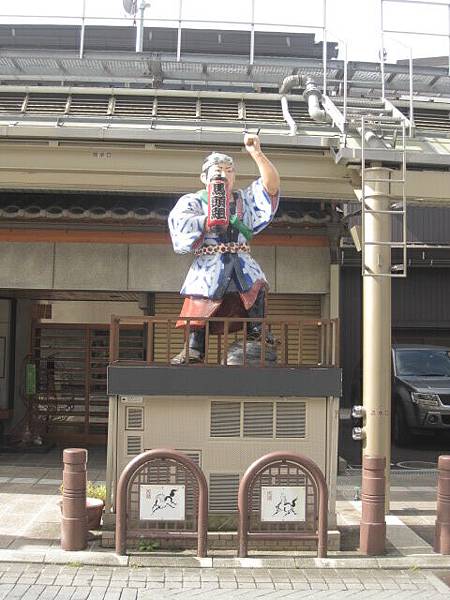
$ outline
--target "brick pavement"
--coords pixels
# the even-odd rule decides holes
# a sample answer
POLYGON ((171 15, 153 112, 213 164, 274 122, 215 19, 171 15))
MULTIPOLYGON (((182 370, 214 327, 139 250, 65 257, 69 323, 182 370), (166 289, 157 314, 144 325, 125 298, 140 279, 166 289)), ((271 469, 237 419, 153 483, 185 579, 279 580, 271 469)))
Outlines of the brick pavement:
POLYGON ((71 565, 57 565, 2 563, 0 567, 0 600, 20 599, 30 600, 162 600, 175 597, 200 600, 209 599, 220 599, 293 598, 373 598, 378 600, 395 596, 396 600, 414 598, 431 600, 435 598, 450 598, 450 589, 430 571, 417 569, 402 570, 336 569, 266 569, 164 568, 94 567, 71 565))

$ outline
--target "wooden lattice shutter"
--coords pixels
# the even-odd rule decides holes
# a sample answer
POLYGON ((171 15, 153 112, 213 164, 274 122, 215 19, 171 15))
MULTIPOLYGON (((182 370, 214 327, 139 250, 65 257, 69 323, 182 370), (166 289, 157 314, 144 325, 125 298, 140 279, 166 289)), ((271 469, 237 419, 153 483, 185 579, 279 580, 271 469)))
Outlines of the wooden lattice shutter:
MULTIPOLYGON (((168 327, 162 324, 155 326, 155 333, 154 344, 155 360, 159 362, 168 362, 168 354, 174 355, 183 349, 184 337, 184 332, 183 328, 176 328, 175 325, 183 304, 184 298, 178 293, 167 293, 164 292, 155 294, 155 317, 170 317, 174 319, 170 326, 170 353, 168 352, 169 334, 168 327)), ((209 343, 208 362, 217 364, 218 358, 218 339, 216 335, 210 336, 209 343)))
POLYGON ((161 323, 155 326, 154 339, 154 360, 157 362, 167 363, 170 358, 170 354, 173 356, 183 348, 184 332, 182 328, 178 329, 175 328, 176 320, 180 312, 183 303, 183 299, 179 293, 155 293, 155 316, 165 318, 174 318, 169 327, 161 323), (170 352, 169 349, 169 340, 170 342, 170 352))
MULTIPOLYGON (((295 319, 320 319, 321 313, 321 296, 317 294, 268 294, 268 317, 289 317, 295 319)), ((299 332, 290 327, 288 339, 288 363, 297 364, 299 352, 303 363, 317 364, 319 360, 319 329, 314 326, 305 326, 302 335, 302 343, 299 342, 299 332)), ((160 292, 155 294, 155 316, 166 317, 173 317, 174 321, 171 325, 170 335, 171 355, 175 354, 182 349, 184 337, 182 329, 175 330, 175 321, 179 314, 184 299, 177 293, 160 292)), ((168 359, 168 341, 169 337, 168 328, 162 324, 155 327, 155 360, 166 363, 168 359)), ((211 336, 210 343, 209 362, 217 362, 217 336, 211 336)), ((274 337, 280 339, 280 327, 273 326, 274 337)))
MULTIPOLYGON (((320 319, 321 315, 321 295, 308 294, 269 294, 268 301, 268 317, 290 317, 294 319, 320 319)), ((305 364, 317 364, 319 361, 319 331, 317 327, 307 325, 301 333, 301 344, 300 341, 300 332, 289 327, 288 344, 288 362, 292 364, 297 364, 300 352, 301 362, 305 364)), ((272 328, 275 338, 280 338, 280 328, 275 326, 272 328)))

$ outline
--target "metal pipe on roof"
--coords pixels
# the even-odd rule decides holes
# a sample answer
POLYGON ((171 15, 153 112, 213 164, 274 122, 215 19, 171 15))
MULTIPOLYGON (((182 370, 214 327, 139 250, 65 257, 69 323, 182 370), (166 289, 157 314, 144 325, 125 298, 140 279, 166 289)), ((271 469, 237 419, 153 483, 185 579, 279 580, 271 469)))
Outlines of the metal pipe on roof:
POLYGON ((281 105, 283 116, 285 120, 289 126, 289 135, 297 135, 297 125, 289 111, 288 101, 286 96, 281 96, 281 105))
POLYGON ((330 119, 324 109, 320 108, 320 101, 322 97, 322 94, 316 84, 312 78, 308 77, 306 81, 306 87, 303 96, 307 101, 308 105, 308 109, 310 117, 315 121, 322 123, 329 122, 330 119))
MULTIPOLYGON (((312 119, 321 123, 330 122, 330 118, 324 109, 320 108, 320 101, 322 95, 318 87, 312 78, 307 78, 306 83, 306 88, 303 94, 303 98, 307 99, 309 114, 312 119)), ((389 146, 372 131, 367 129, 363 132, 361 128, 357 128, 357 131, 363 136, 368 147, 375 148, 385 149, 389 146)))
POLYGON ((303 77, 300 75, 291 75, 284 78, 279 89, 279 93, 283 95, 288 94, 293 87, 300 86, 303 84, 303 77))
POLYGON ((80 37, 79 59, 83 59, 84 55, 85 36, 86 18, 86 0, 83 0, 83 6, 81 22, 80 37))
POLYGON ((145 12, 146 8, 151 6, 143 0, 142 1, 139 7, 139 19, 138 23, 136 27, 136 42, 135 49, 136 53, 143 53, 144 32, 144 28, 145 12))
POLYGON ((303 79, 301 75, 291 75, 286 77, 285 77, 280 87, 279 91, 282 95, 281 100, 281 105, 283 116, 289 127, 289 135, 297 135, 297 125, 291 114, 290 114, 288 102, 286 95, 293 87, 302 85, 303 79))

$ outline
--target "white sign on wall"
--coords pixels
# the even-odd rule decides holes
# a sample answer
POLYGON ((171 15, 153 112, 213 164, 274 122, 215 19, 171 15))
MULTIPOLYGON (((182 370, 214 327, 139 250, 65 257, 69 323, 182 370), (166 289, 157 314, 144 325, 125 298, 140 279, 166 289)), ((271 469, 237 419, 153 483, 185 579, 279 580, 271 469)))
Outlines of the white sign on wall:
POLYGON ((261 486, 261 520, 275 522, 292 522, 305 521, 306 509, 306 491, 304 486, 261 486))
POLYGON ((181 521, 185 520, 185 485, 166 485, 151 484, 140 486, 140 520, 181 521))

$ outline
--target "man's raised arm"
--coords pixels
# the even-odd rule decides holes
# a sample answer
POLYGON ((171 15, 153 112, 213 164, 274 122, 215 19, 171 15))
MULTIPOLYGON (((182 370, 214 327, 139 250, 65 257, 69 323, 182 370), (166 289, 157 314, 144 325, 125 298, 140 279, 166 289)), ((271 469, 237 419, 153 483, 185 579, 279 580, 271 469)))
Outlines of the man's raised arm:
POLYGON ((277 195, 280 189, 280 178, 277 170, 261 149, 260 142, 258 135, 252 134, 246 134, 244 138, 244 143, 247 150, 257 165, 259 170, 263 185, 267 192, 272 196, 277 195))

